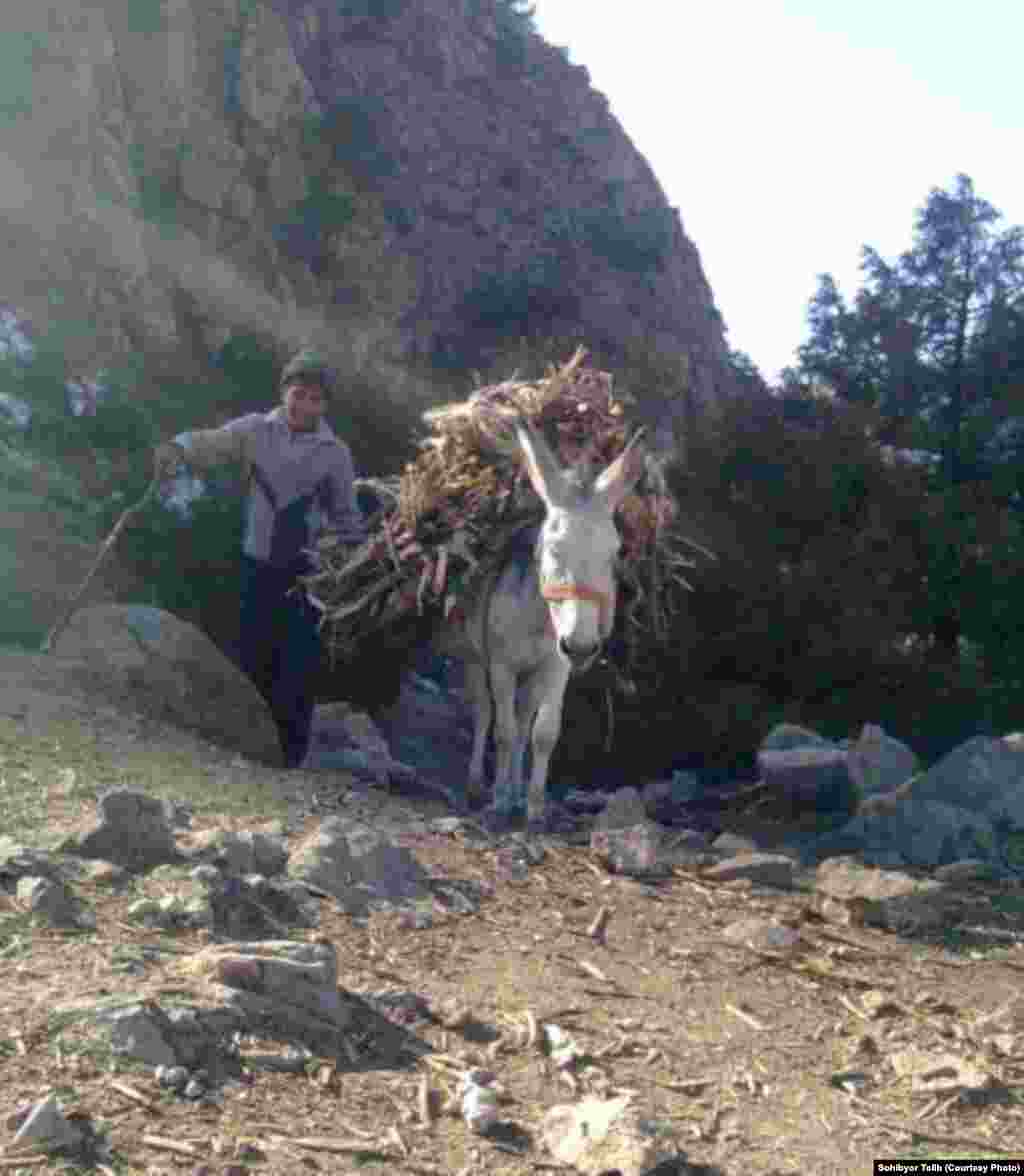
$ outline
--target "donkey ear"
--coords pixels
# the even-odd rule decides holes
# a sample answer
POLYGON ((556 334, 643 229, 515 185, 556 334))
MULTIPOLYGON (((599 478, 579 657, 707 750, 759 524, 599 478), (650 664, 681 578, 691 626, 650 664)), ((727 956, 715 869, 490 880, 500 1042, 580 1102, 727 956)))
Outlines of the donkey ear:
POLYGON ((594 490, 595 497, 603 500, 610 512, 614 512, 633 489, 645 470, 645 454, 637 444, 644 431, 641 427, 634 435, 624 450, 600 475, 595 481, 594 490))
POLYGON ((519 418, 516 423, 516 435, 525 460, 525 465, 532 487, 546 505, 561 503, 565 497, 565 480, 561 467, 544 438, 525 418, 519 418))

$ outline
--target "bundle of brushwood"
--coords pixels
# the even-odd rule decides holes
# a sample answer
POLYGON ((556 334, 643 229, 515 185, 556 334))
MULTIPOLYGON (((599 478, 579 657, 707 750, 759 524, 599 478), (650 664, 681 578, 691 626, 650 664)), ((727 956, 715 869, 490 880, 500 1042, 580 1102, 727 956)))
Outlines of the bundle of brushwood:
MULTIPOLYGON (((632 400, 613 396, 611 375, 585 366, 582 347, 565 365, 532 382, 512 380, 475 390, 466 401, 439 407, 423 414, 431 433, 420 444, 420 453, 398 478, 361 481, 381 505, 367 521, 368 539, 355 550, 341 546, 333 536, 324 536, 313 553, 315 569, 301 584, 321 616, 320 627, 332 664, 353 659, 382 640, 394 647, 397 633, 409 633, 409 642, 422 639, 425 621, 440 624, 454 613, 465 615, 478 588, 503 560, 508 544, 522 531, 541 522, 544 507, 528 482, 515 438, 514 421, 524 417, 541 433, 566 466, 588 460, 598 472, 622 453, 633 431, 624 406, 632 400)), ((700 547, 681 535, 676 526, 678 508, 656 463, 650 460, 642 481, 617 514, 622 538, 619 603, 630 648, 643 631, 662 637, 681 587, 687 587, 681 569, 694 566, 685 549, 700 547)))

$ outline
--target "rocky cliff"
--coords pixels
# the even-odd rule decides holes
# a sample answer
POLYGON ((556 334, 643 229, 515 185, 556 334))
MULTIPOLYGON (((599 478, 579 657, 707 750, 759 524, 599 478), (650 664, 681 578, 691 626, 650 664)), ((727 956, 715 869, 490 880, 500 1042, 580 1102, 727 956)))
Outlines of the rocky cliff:
POLYGON ((1 294, 42 325, 60 317, 69 365, 80 373, 129 348, 183 347, 201 365, 230 331, 267 331, 286 348, 311 337, 345 353, 348 365, 389 365, 396 374, 414 357, 451 370, 484 366, 501 342, 525 334, 583 337, 612 356, 637 343, 673 361, 686 356, 697 401, 709 403, 731 384, 722 325, 695 249, 652 172, 582 68, 537 36, 510 0, 67 0, 49 5, 13 0, 2 20, 0 214, 6 256, 1 294))

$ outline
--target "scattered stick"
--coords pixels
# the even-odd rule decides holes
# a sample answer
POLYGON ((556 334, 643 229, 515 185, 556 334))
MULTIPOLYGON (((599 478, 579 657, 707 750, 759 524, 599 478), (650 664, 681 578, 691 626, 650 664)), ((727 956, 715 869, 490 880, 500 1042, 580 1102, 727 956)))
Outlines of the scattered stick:
POLYGON ((1001 1154, 1016 1155, 1020 1149, 1001 1147, 990 1140, 967 1135, 946 1135, 923 1131, 904 1122, 900 1123, 881 1119, 875 1119, 875 1126, 901 1136, 909 1135, 912 1141, 921 1141, 956 1148, 975 1149, 982 1152, 997 1152, 1001 1154))
POLYGON ((417 1108, 422 1125, 429 1128, 434 1123, 434 1102, 430 1085, 426 1073, 420 1078, 417 1094, 417 1108))
POLYGON ((526 1022, 527 1024, 526 1047, 532 1049, 536 1047, 538 1042, 538 1025, 536 1016, 529 1008, 525 1013, 526 1022))
POLYGON ((148 505, 153 498, 160 484, 160 478, 153 477, 142 498, 135 504, 124 511, 102 545, 98 555, 86 576, 45 638, 41 647, 41 652, 47 653, 51 652, 58 638, 67 626, 75 610, 122 532, 131 520, 141 513, 148 505))
POLYGON ((936 1097, 936 1105, 931 1108, 927 1114, 920 1113, 917 1120, 922 1121, 927 1118, 936 1118, 943 1114, 962 1099, 962 1091, 957 1091, 944 1101, 940 1103, 936 1097))
POLYGON ((768 1027, 756 1019, 756 1018, 730 1003, 726 1003, 725 1009, 757 1031, 763 1031, 768 1027))
POLYGON ((110 1081, 109 1086, 129 1099, 149 1109, 159 1113, 159 1109, 154 1101, 126 1083, 120 1081, 115 1079, 110 1081))
POLYGON ((717 1079, 709 1078, 693 1078, 691 1079, 683 1079, 660 1082, 656 1081, 652 1084, 674 1092, 687 1093, 696 1093, 714 1084, 717 1079))
POLYGON ((342 1154, 353 1153, 371 1153, 384 1154, 385 1143, 360 1140, 348 1140, 329 1137, 289 1137, 288 1142, 295 1146, 307 1148, 311 1150, 342 1154))
POLYGON ((142 1137, 142 1142, 152 1147, 191 1157, 195 1157, 200 1154, 199 1149, 192 1144, 145 1133, 142 1137))
POLYGON ((393 1125, 389 1130, 384 1142, 387 1144, 392 1144, 396 1147, 403 1157, 408 1157, 410 1153, 408 1147, 400 1133, 397 1127, 393 1125))
POLYGON ((838 993, 836 998, 846 1009, 865 1022, 870 1022, 871 1018, 863 1011, 841 993, 838 993))
POLYGON ((602 945, 606 944, 606 932, 610 916, 610 909, 606 906, 602 906, 588 928, 587 934, 596 942, 602 945))

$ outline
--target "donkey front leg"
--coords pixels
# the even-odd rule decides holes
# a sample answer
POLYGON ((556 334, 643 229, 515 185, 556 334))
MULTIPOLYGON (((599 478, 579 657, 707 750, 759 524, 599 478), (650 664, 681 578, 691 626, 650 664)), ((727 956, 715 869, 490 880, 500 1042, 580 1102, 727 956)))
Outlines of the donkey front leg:
POLYGON ((552 656, 534 672, 527 686, 529 702, 528 712, 536 715, 532 727, 532 766, 527 803, 528 826, 543 825, 546 802, 546 784, 550 759, 561 733, 562 705, 570 671, 569 667, 560 657, 552 656))
POLYGON ((474 718, 474 730, 473 747, 467 783, 467 802, 471 805, 480 802, 484 792, 484 763, 488 737, 493 717, 493 712, 485 667, 479 662, 466 661, 465 666, 465 684, 472 703, 474 718))

